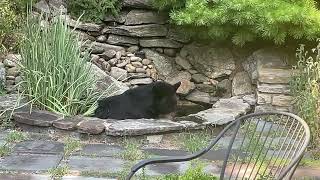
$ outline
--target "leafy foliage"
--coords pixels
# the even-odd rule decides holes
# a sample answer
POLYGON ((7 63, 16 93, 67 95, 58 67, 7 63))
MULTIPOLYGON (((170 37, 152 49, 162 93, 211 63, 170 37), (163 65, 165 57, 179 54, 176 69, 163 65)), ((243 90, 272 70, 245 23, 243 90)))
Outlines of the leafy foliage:
POLYGON ((22 85, 22 94, 29 98, 30 101, 41 109, 45 109, 65 115, 73 115, 85 113, 94 107, 100 95, 94 88, 96 81, 92 73, 91 67, 85 65, 89 59, 89 55, 87 52, 82 58, 78 39, 74 34, 67 26, 61 15, 47 26, 41 26, 41 19, 28 18, 24 29, 25 39, 21 47, 22 60, 20 64, 23 78, 22 85))
POLYGON ((278 44, 283 44, 287 40, 292 38, 297 39, 304 39, 311 40, 317 37, 320 33, 320 12, 316 7, 314 0, 274 0, 270 1, 262 0, 214 0, 210 1, 204 0, 154 0, 153 3, 157 8, 170 10, 170 16, 173 22, 179 25, 189 26, 193 27, 193 35, 198 38, 217 39, 232 39, 233 43, 239 45, 243 45, 247 42, 254 41, 258 39, 271 40, 278 44))
POLYGON ((85 21, 101 22, 107 14, 110 14, 117 15, 121 8, 119 0, 68 0, 67 3, 68 9, 72 15, 76 17, 80 17, 83 13, 83 15, 82 19, 85 21))
POLYGON ((218 178, 209 174, 203 172, 204 166, 204 165, 200 163, 196 163, 193 167, 193 165, 190 165, 190 166, 185 173, 186 174, 180 175, 176 175, 172 174, 170 175, 166 175, 162 178, 159 179, 162 180, 214 180, 218 179, 218 178))
POLYGON ((320 79, 320 39, 318 46, 312 50, 315 53, 310 54, 305 50, 305 46, 301 45, 297 50, 297 56, 298 62, 296 68, 297 72, 290 82, 291 93, 294 95, 294 105, 298 115, 302 117, 308 124, 311 130, 312 138, 312 143, 316 148, 320 139, 320 103, 319 99, 320 97, 320 89, 319 85, 320 79))

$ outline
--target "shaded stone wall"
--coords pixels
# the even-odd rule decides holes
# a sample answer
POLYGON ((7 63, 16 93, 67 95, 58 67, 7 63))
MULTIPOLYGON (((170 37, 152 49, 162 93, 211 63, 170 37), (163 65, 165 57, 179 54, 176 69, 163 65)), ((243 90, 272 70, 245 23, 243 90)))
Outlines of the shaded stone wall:
MULTIPOLYGON (((291 99, 289 95, 288 83, 290 67, 288 63, 292 57, 281 49, 271 48, 258 49, 254 48, 247 49, 219 43, 200 44, 192 41, 186 36, 181 28, 168 23, 169 18, 167 14, 153 10, 146 0, 124 0, 124 8, 117 17, 109 16, 105 17, 102 24, 85 23, 81 22, 76 26, 76 20, 67 15, 63 16, 70 27, 76 27, 76 31, 80 38, 87 43, 82 48, 92 50, 91 62, 95 67, 97 75, 104 84, 109 85, 104 81, 107 76, 111 82, 119 81, 118 86, 124 90, 130 87, 151 83, 158 80, 163 80, 173 84, 181 80, 182 85, 178 90, 181 99, 187 106, 199 104, 204 105, 214 104, 221 98, 228 98, 232 96, 244 96, 252 105, 256 105, 256 111, 262 111, 274 109, 289 111, 291 99)), ((9 57, 2 60, 5 66, 7 87, 11 87, 21 79, 18 73, 13 73, 12 67, 6 65, 6 60, 15 61, 9 57)), ((42 1, 34 6, 41 11, 48 12, 46 5, 42 1)), ((64 4, 57 1, 53 7, 60 7, 64 4)), ((0 79, 3 70, 0 61, 0 79)))

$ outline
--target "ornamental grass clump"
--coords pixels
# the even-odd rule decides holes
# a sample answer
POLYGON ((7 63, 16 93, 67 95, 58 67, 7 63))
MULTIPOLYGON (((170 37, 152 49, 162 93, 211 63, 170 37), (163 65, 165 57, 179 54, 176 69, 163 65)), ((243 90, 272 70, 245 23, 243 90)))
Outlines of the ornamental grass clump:
POLYGON ((40 18, 28 17, 24 30, 25 38, 22 44, 21 49, 22 60, 20 65, 22 73, 23 80, 21 84, 22 93, 35 105, 39 108, 62 114, 67 116, 79 114, 85 114, 92 109, 100 95, 93 89, 96 82, 90 68, 86 64, 90 57, 88 53, 83 56, 80 55, 81 51, 78 39, 73 32, 67 25, 65 20, 62 15, 50 21, 48 25, 41 24, 42 15, 40 18))

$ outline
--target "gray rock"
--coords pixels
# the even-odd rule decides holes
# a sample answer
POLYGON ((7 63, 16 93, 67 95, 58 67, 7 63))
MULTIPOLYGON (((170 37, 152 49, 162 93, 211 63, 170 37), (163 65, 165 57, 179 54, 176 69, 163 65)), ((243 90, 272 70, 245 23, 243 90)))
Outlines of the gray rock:
POLYGON ((107 123, 106 121, 98 119, 99 118, 82 118, 85 120, 83 120, 77 124, 78 131, 81 133, 92 134, 98 134, 102 133, 105 129, 105 127, 107 123))
POLYGON ((176 70, 174 63, 174 60, 169 57, 162 55, 154 51, 147 49, 142 50, 145 52, 146 56, 146 58, 151 60, 152 61, 153 61, 155 67, 159 75, 163 77, 167 77, 169 75, 177 72, 177 68, 176 70))
POLYGON ((189 80, 191 80, 191 74, 189 72, 183 71, 181 71, 176 74, 173 74, 166 78, 166 81, 171 84, 174 84, 178 82, 181 82, 181 84, 179 88, 177 89, 177 93, 179 94, 186 95, 190 93, 194 88, 195 90, 195 84, 189 80))
POLYGON ((52 126, 52 123, 57 120, 61 119, 61 116, 58 115, 47 111, 43 111, 35 110, 30 113, 28 112, 16 112, 13 114, 13 118, 16 122, 24 124, 32 125, 36 126, 47 127, 52 126))
POLYGON ((210 79, 208 78, 202 74, 193 74, 192 76, 192 80, 197 83, 201 83, 206 82, 210 79))
POLYGON ((110 75, 114 78, 120 81, 122 81, 127 78, 127 71, 123 69, 116 67, 111 67, 110 75))
POLYGON ((66 5, 64 1, 62 0, 52 0, 48 1, 49 3, 48 5, 45 0, 41 0, 33 5, 34 8, 40 12, 44 13, 49 14, 59 15, 62 11, 63 14, 67 13, 66 5))
POLYGON ((208 93, 214 93, 216 90, 216 86, 215 86, 211 84, 196 84, 196 89, 198 89, 200 91, 208 93))
POLYGON ((175 62, 179 65, 184 69, 188 70, 192 68, 192 65, 185 59, 180 56, 178 56, 175 58, 175 62))
POLYGON ((241 98, 244 100, 244 101, 252 106, 256 104, 257 102, 257 100, 255 94, 250 94, 252 95, 246 95, 241 98))
POLYGON ((141 45, 139 46, 146 47, 154 47, 171 48, 181 48, 183 45, 180 43, 173 40, 167 39, 140 39, 139 44, 141 45))
POLYGON ((201 73, 205 74, 207 77, 211 78, 215 78, 222 77, 228 75, 230 75, 235 69, 235 64, 233 56, 230 50, 226 48, 216 47, 214 46, 216 45, 202 45, 194 43, 191 44, 183 47, 181 51, 184 52, 181 54, 187 54, 187 59, 193 66, 193 67, 201 73))
POLYGON ((131 63, 134 67, 138 68, 142 68, 143 66, 143 64, 142 63, 138 61, 135 61, 131 63))
POLYGON ((260 49, 256 51, 243 62, 242 65, 249 75, 251 77, 252 83, 256 83, 258 76, 258 69, 263 68, 288 68, 288 65, 292 58, 289 54, 286 53, 282 50, 274 48, 266 48, 264 49, 260 49))
POLYGON ((132 73, 136 71, 136 68, 131 64, 127 64, 125 67, 125 68, 128 73, 132 73))
POLYGON ((15 67, 17 62, 21 61, 22 58, 21 55, 17 54, 8 54, 3 61, 4 66, 7 67, 12 68, 10 67, 15 67))
POLYGON ((151 1, 147 0, 123 0, 122 6, 123 5, 124 7, 135 8, 150 9, 154 8, 153 7, 151 1))
POLYGON ((86 41, 90 40, 91 41, 95 41, 96 39, 96 38, 84 32, 79 30, 76 30, 72 32, 77 36, 77 38, 81 41, 86 41))
POLYGON ((108 62, 104 61, 102 64, 102 69, 105 71, 110 72, 111 70, 111 66, 108 62))
POLYGON ((102 49, 104 51, 111 50, 120 51, 124 51, 125 49, 123 47, 119 46, 111 45, 103 43, 95 42, 93 42, 92 45, 92 49, 102 49))
POLYGON ((106 50, 103 54, 99 55, 101 57, 105 59, 106 60, 113 59, 111 58, 115 57, 116 53, 116 51, 111 49, 110 50, 106 50))
POLYGON ((1 62, 0 65, 0 86, 4 86, 5 85, 6 77, 6 69, 5 69, 3 64, 1 62))
POLYGON ((128 52, 133 53, 137 52, 139 49, 139 47, 137 46, 130 46, 127 50, 128 52))
POLYGON ((96 38, 98 42, 106 42, 107 41, 107 37, 105 35, 101 35, 96 38))
POLYGON ((131 25, 150 24, 164 24, 167 22, 168 18, 168 14, 162 13, 160 13, 156 11, 137 10, 131 10, 127 15, 125 23, 125 25, 131 25))
POLYGON ((263 93, 259 93, 258 91, 257 96, 257 104, 261 105, 264 104, 271 104, 272 100, 272 94, 263 93))
POLYGON ((257 88, 259 92, 275 94, 290 94, 290 88, 288 84, 264 84, 258 83, 257 86, 257 88))
POLYGON ((139 73, 146 73, 146 69, 142 68, 136 68, 136 72, 139 73))
POLYGON ((132 37, 122 36, 110 34, 108 38, 107 43, 117 45, 121 45, 128 46, 135 45, 139 44, 139 43, 138 39, 132 37))
POLYGON ((199 113, 189 115, 188 117, 191 118, 195 118, 196 123, 197 122, 202 121, 203 124, 217 125, 221 125, 226 124, 232 121, 233 121, 241 115, 245 114, 250 111, 250 104, 246 103, 241 99, 237 97, 231 97, 233 98, 224 99, 220 99, 217 103, 213 105, 213 108, 199 112, 199 113))
POLYGON ((91 69, 91 73, 93 74, 97 81, 96 86, 96 90, 100 92, 105 92, 106 90, 109 92, 106 92, 106 96, 112 95, 116 95, 121 94, 127 90, 129 89, 129 87, 122 83, 118 81, 112 77, 106 74, 105 72, 95 65, 89 62, 86 65, 87 67, 91 69))
POLYGON ((189 37, 185 30, 184 28, 183 30, 183 27, 178 26, 174 25, 176 26, 171 26, 168 31, 167 37, 170 39, 183 43, 188 43, 190 40, 190 35, 189 37))
POLYGON ((142 62, 143 65, 147 65, 151 64, 151 60, 147 59, 143 59, 142 62))
POLYGON ((189 94, 186 96, 186 99, 193 102, 202 103, 211 104, 213 103, 215 99, 213 99, 210 95, 210 94, 196 90, 193 91, 189 94))
POLYGON ((262 83, 279 84, 288 84, 293 75, 294 75, 295 71, 291 69, 281 69, 265 68, 262 68, 258 69, 258 81, 262 83))
POLYGON ((150 78, 142 78, 138 79, 133 79, 129 81, 131 83, 129 84, 136 85, 143 85, 150 84, 154 81, 150 78))
POLYGON ((54 121, 53 124, 53 126, 59 129, 68 130, 75 130, 77 126, 77 125, 82 119, 78 117, 68 117, 70 118, 66 118, 54 121))
POLYGON ((233 79, 232 84, 232 95, 235 96, 249 94, 251 94, 253 90, 251 89, 253 89, 251 84, 251 80, 247 72, 241 71, 243 72, 240 72, 236 73, 233 79))
POLYGON ((163 53, 171 57, 175 57, 177 52, 177 49, 167 48, 166 47, 163 51, 163 53))
POLYGON ((126 19, 126 16, 128 12, 124 11, 122 11, 117 15, 119 16, 115 16, 110 13, 104 18, 104 21, 107 22, 114 22, 121 23, 121 24, 125 23, 126 19))
POLYGON ((1 160, 0 165, 0 169, 4 170, 5 171, 31 171, 35 172, 42 171, 46 171, 49 169, 57 167, 62 157, 62 155, 53 155, 33 154, 13 154, 15 155, 8 156, 1 160))
POLYGON ((194 127, 198 125, 197 123, 192 123, 188 124, 188 125, 163 119, 127 119, 129 120, 124 120, 116 121, 106 128, 106 133, 107 135, 116 136, 125 136, 129 135, 130 136, 137 135, 154 134, 168 132, 175 131, 179 131, 187 128, 194 127))
POLYGON ((149 24, 147 25, 126 26, 108 27, 104 30, 107 33, 113 34, 126 36, 145 37, 161 37, 166 36, 168 30, 167 30, 166 26, 162 25, 152 24, 149 24))
POLYGON ((231 97, 232 89, 232 84, 230 80, 229 79, 225 79, 223 80, 217 84, 217 88, 218 92, 217 93, 222 97, 228 98, 231 97))

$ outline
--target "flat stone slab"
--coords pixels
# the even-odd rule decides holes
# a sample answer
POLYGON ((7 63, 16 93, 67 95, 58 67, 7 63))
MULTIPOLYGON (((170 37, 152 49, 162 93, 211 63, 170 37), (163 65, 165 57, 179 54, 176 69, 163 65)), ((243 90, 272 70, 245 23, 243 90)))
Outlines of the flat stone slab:
POLYGON ((124 151, 124 149, 118 146, 114 146, 103 144, 87 144, 82 148, 83 149, 72 154, 76 155, 75 156, 79 155, 84 156, 88 156, 105 157, 110 157, 120 155, 118 154, 124 151))
POLYGON ((238 97, 233 97, 231 98, 221 99, 216 103, 215 103, 211 109, 208 109, 203 111, 197 112, 199 113, 188 115, 190 116, 180 117, 176 118, 176 120, 181 121, 181 120, 192 121, 205 125, 223 125, 233 121, 241 115, 245 114, 250 111, 250 105, 247 103, 242 99, 238 97))
POLYGON ((28 154, 22 155, 24 154, 15 155, 17 154, 13 154, 11 155, 6 157, 2 159, 0 159, 0 170, 5 170, 26 171, 47 171, 48 169, 56 167, 59 163, 62 158, 62 155, 52 155, 28 154))
POLYGON ((14 153, 22 153, 41 154, 63 154, 64 150, 64 144, 54 141, 44 141, 41 140, 37 141, 25 141, 17 144, 14 148, 14 153))
POLYGON ((77 125, 82 119, 80 118, 75 117, 71 118, 66 118, 54 121, 53 124, 53 126, 59 129, 68 130, 75 130, 77 126, 77 125))
POLYGON ((70 167, 70 170, 87 171, 98 171, 109 172, 114 173, 122 171, 126 162, 124 161, 125 160, 108 157, 94 157, 76 156, 71 156, 68 162, 68 166, 70 167))
POLYGON ((124 120, 116 121, 108 126, 106 128, 106 135, 117 136, 139 135, 152 134, 161 133, 173 131, 179 131, 184 129, 195 128, 196 128, 198 124, 193 122, 188 122, 190 123, 185 122, 181 123, 175 122, 169 120, 161 119, 127 119, 129 120, 124 120))
POLYGON ((62 118, 58 115, 47 111, 42 111, 36 110, 31 112, 15 112, 13 115, 13 119, 17 122, 30 125, 45 127, 49 127, 52 126, 53 122, 62 118))

